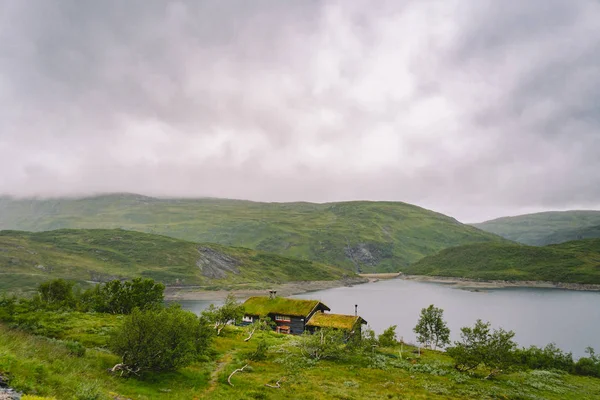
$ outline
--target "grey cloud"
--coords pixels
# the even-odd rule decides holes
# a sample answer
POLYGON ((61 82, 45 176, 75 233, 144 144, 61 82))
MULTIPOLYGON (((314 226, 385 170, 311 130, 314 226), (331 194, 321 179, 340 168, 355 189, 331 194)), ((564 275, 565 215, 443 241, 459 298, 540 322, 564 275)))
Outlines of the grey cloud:
POLYGON ((121 191, 167 196, 219 196, 271 201, 395 200, 414 203, 470 221, 525 211, 600 206, 600 119, 600 6, 594 0, 509 2, 483 1, 333 1, 122 1, 87 2, 62 0, 54 3, 6 1, 0 7, 0 169, 0 193, 19 195, 66 195, 121 191))

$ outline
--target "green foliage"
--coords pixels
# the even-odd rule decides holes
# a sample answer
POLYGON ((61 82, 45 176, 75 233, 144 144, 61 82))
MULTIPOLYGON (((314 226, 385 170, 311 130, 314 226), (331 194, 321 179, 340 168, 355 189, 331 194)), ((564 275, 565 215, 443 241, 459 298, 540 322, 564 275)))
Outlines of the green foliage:
POLYGON ((417 335, 417 341, 427 347, 435 350, 439 347, 444 347, 450 343, 449 334, 450 336, 450 330, 443 318, 443 309, 435 307, 432 303, 429 307, 421 309, 421 313, 417 324, 413 330, 417 335))
POLYGON ((554 344, 552 343, 542 348, 531 346, 528 348, 523 348, 515 350, 515 363, 525 366, 531 369, 538 369, 553 370, 551 369, 561 370, 569 372, 573 371, 574 365, 574 361, 571 353, 565 353, 554 344))
POLYGON ((248 359, 252 361, 264 361, 267 357, 267 353, 269 348, 269 344, 265 339, 264 336, 258 343, 256 348, 253 352, 249 354, 248 359))
POLYGON ((467 371, 477 368, 480 364, 484 364, 492 376, 515 364, 515 361, 513 352, 516 347, 516 343, 512 340, 515 332, 502 330, 502 328, 491 330, 489 321, 485 323, 478 319, 473 328, 469 327, 465 327, 461 328, 461 341, 455 342, 453 347, 448 348, 447 353, 455 360, 455 367, 461 371, 467 371))
POLYGON ((406 274, 459 277, 473 279, 500 280, 536 280, 558 282, 590 284, 600 284, 600 269, 597 264, 600 257, 600 239, 587 239, 542 247, 537 247, 506 243, 484 243, 461 246, 444 250, 435 255, 424 258, 413 265, 403 270, 406 274))
POLYGON ((600 238, 600 211, 586 210, 575 210, 560 212, 545 212, 509 217, 505 217, 472 225, 482 230, 502 236, 508 239, 530 245, 539 246, 587 238, 600 238))
POLYGON ((77 357, 82 357, 85 355, 86 349, 81 343, 74 341, 64 341, 65 345, 69 353, 70 354, 77 357))
POLYGON ((213 324, 217 335, 219 335, 226 325, 232 322, 235 323, 239 322, 244 316, 244 305, 238 302, 233 294, 229 294, 221 307, 217 307, 212 303, 207 310, 203 311, 202 315, 209 323, 213 324))
POLYGON ((600 379, 600 357, 595 352, 593 348, 589 347, 585 351, 590 355, 587 357, 583 357, 579 359, 575 365, 574 369, 575 373, 579 375, 599 377, 600 379))
POLYGON ((87 290, 82 296, 82 302, 93 311, 100 312, 104 312, 114 314, 130 314, 134 308, 145 309, 157 308, 162 306, 164 299, 164 292, 165 286, 150 279, 136 278, 130 281, 124 281, 114 280, 87 290))
POLYGON ((39 284, 37 289, 41 299, 44 303, 61 306, 73 306, 75 302, 75 297, 73 291, 74 282, 68 281, 61 279, 55 279, 50 281, 39 284))
POLYGON ((393 325, 385 329, 383 333, 379 335, 378 340, 379 345, 383 347, 393 347, 397 345, 398 343, 396 332, 397 325, 393 325))
MULTIPOLYGON (((399 202, 370 202, 362 201, 320 204, 302 203, 265 203, 220 199, 159 199, 127 194, 116 194, 83 199, 37 200, 33 199, 0 201, 0 229, 44 231, 68 228, 118 228, 166 235, 176 238, 198 242, 210 242, 230 246, 241 246, 303 260, 344 267, 348 271, 377 272, 395 272, 426 255, 434 254, 445 248, 470 243, 502 240, 496 236, 458 222, 453 218, 412 205, 399 202)), ((121 256, 127 257, 126 247, 118 252, 107 251, 100 256, 116 261, 121 256)), ((169 284, 155 275, 158 271, 152 268, 150 277, 169 284)), ((265 256, 253 264, 272 263, 265 256)), ((319 268, 310 275, 322 272, 326 280, 327 272, 319 268)), ((305 268, 298 268, 295 273, 302 272, 305 268)), ((169 280, 177 277, 173 274, 169 274, 169 280)), ((170 252, 172 256, 177 257, 177 252, 170 252)))
POLYGON ((327 359, 338 359, 343 356, 346 345, 345 335, 343 331, 335 329, 324 328, 320 328, 313 334, 305 332, 298 338, 296 344, 303 356, 316 360, 327 359))
POLYGON ((205 343, 210 334, 210 330, 192 313, 175 306, 158 310, 140 310, 136 308, 124 321, 122 327, 116 330, 110 342, 110 348, 116 354, 122 357, 123 363, 133 370, 165 371, 178 369, 191 363, 208 349, 198 347, 199 336, 203 336, 201 342, 205 343))

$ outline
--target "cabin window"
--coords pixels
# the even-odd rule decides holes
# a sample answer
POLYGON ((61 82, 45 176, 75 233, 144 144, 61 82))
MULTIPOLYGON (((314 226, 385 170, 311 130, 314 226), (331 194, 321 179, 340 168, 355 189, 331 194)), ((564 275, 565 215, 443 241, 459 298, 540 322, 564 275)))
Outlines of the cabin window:
POLYGON ((276 315, 275 317, 275 321, 284 321, 289 322, 291 320, 289 316, 280 315, 276 315))

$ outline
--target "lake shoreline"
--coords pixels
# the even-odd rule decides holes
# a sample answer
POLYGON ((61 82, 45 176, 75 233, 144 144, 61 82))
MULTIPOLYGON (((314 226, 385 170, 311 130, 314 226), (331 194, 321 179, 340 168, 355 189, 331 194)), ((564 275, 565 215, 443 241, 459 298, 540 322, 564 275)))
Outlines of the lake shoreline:
POLYGON ((264 296, 268 295, 268 290, 276 290, 278 295, 284 297, 316 291, 341 287, 347 287, 377 281, 377 278, 351 277, 338 280, 324 281, 298 281, 274 284, 270 289, 251 289, 246 288, 240 289, 233 289, 209 290, 198 287, 169 287, 165 288, 165 300, 169 301, 186 300, 224 300, 229 294, 233 294, 237 298, 247 298, 253 296, 264 296))
POLYGON ((419 275, 406 275, 400 274, 398 279, 420 282, 437 283, 448 285, 458 289, 469 290, 501 289, 506 288, 544 288, 568 290, 581 291, 600 291, 600 284, 587 284, 569 283, 542 281, 517 281, 495 280, 477 280, 455 277, 429 276, 419 275))

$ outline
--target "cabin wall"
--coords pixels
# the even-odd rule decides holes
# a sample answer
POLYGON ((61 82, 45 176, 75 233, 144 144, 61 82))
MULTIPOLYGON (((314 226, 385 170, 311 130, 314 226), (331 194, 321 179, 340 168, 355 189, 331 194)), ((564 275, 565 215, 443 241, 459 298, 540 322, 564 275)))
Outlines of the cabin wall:
POLYGON ((291 317, 290 328, 290 333, 292 334, 296 334, 298 335, 303 333, 305 329, 305 323, 304 318, 295 317, 291 317))

